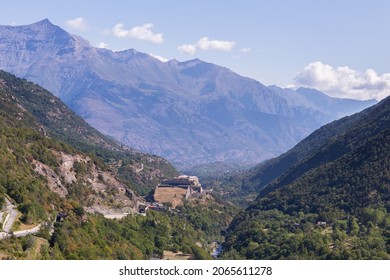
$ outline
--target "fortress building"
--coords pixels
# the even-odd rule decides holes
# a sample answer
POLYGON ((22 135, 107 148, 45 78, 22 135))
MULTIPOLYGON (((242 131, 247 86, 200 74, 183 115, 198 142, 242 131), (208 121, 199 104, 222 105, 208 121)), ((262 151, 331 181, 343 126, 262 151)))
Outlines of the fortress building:
POLYGON ((156 186, 154 196, 154 201, 161 203, 171 203, 173 208, 183 203, 183 199, 187 199, 191 196, 195 194, 199 194, 203 193, 203 190, 198 178, 199 177, 193 176, 181 175, 171 179, 165 180, 156 186))

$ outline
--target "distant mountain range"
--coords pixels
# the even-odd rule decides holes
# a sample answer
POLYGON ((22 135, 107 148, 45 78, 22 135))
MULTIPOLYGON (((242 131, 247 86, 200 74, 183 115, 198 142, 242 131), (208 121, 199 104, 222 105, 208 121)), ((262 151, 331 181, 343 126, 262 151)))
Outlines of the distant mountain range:
POLYGON ((226 68, 196 59, 183 62, 173 60, 163 62, 149 55, 132 49, 118 52, 93 47, 80 36, 71 35, 46 19, 27 26, 0 26, 0 68, 37 83, 50 90, 95 128, 134 148, 165 157, 176 166, 181 167, 214 162, 232 162, 236 164, 254 164, 283 153, 321 125, 338 118, 361 110, 375 103, 375 100, 361 101, 332 98, 320 92, 310 89, 289 90, 276 87, 267 87, 255 80, 243 77, 226 68))
POLYGON ((255 188, 259 194, 256 200, 241 214, 236 217, 229 228, 224 247, 223 257, 230 259, 234 258, 257 259, 390 259, 390 213, 390 96, 377 104, 355 115, 343 118, 320 128, 283 155, 262 164, 243 175, 244 180, 241 190, 255 188))

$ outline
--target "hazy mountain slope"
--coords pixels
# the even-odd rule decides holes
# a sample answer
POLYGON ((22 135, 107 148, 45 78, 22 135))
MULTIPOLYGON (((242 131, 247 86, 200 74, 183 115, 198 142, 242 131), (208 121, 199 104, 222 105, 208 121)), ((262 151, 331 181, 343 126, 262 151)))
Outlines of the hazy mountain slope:
POLYGON ((356 102, 356 100, 345 98, 332 98, 317 90, 309 88, 297 88, 296 92, 314 105, 313 107, 316 107, 326 114, 333 116, 334 119, 338 119, 346 115, 350 115, 354 113, 359 112, 369 106, 376 104, 376 100, 367 100, 367 102, 356 102))
POLYGON ((309 88, 299 88, 295 90, 286 88, 281 88, 277 86, 269 86, 268 88, 287 100, 288 106, 295 109, 294 112, 298 115, 296 116, 301 123, 308 123, 311 121, 307 118, 314 118, 317 122, 321 122, 322 120, 326 120, 327 123, 345 116, 353 114, 377 103, 377 101, 373 99, 364 101, 364 102, 353 99, 343 98, 337 98, 331 97, 317 90, 309 88))
MULTIPOLYGON (((322 127, 315 131, 291 149, 279 156, 264 162, 247 171, 240 173, 228 178, 223 184, 229 186, 224 190, 230 198, 239 198, 245 196, 251 197, 257 194, 268 184, 286 172, 292 169, 317 153, 319 148, 334 138, 344 134, 348 130, 357 126, 359 122, 366 118, 366 114, 370 113, 370 108, 357 114, 337 120, 322 127), (236 188, 238 184, 240 187, 236 188)), ((303 171, 297 171, 295 176, 299 176, 303 171)), ((348 102, 346 99, 340 102, 348 102)), ((323 161, 321 161, 315 164, 319 164, 323 161)), ((324 102, 323 106, 327 106, 324 102)))
MULTIPOLYGON (((178 166, 190 165, 220 161, 248 164, 256 163, 284 152, 316 128, 335 117, 309 106, 310 102, 301 96, 293 102, 290 97, 276 92, 251 79, 240 76, 225 68, 196 59, 184 62, 173 60, 164 63, 146 54, 131 50, 116 52, 92 47, 88 42, 77 36, 71 35, 46 20, 26 26, 0 26, 0 68, 4 69, 33 81, 51 90, 94 127, 132 147, 155 154, 162 155, 178 166)), ((357 102, 365 106, 372 103, 357 102)))
POLYGON ((232 256, 250 258, 348 258, 361 259, 390 258, 389 236, 390 224, 390 172, 390 97, 360 113, 325 126, 297 145, 302 145, 309 140, 313 143, 321 143, 304 159, 295 165, 291 165, 289 169, 265 187, 256 200, 243 214, 236 217, 230 228, 230 232, 226 240, 226 257, 232 256), (333 135, 325 141, 322 135, 333 135), (316 226, 318 222, 323 223, 316 226))

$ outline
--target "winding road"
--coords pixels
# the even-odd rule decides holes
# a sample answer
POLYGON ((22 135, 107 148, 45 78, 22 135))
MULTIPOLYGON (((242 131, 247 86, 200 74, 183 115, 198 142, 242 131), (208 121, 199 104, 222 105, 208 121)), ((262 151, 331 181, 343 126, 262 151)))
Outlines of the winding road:
POLYGON ((137 173, 141 172, 144 168, 143 162, 142 164, 141 162, 141 167, 137 169, 136 167, 135 172, 137 173))
POLYGON ((24 236, 28 234, 30 234, 37 233, 39 230, 41 225, 39 224, 37 227, 27 230, 20 231, 11 233, 13 232, 11 230, 16 218, 17 218, 18 212, 15 205, 13 205, 9 199, 5 197, 6 205, 5 207, 4 207, 2 212, 0 212, 0 221, 1 221, 5 221, 3 223, 2 229, 0 229, 0 239, 2 239, 13 236, 24 236), (4 220, 3 219, 5 216, 4 220))
POLYGON ((16 218, 18 213, 15 209, 16 207, 6 198, 5 197, 6 203, 6 211, 2 214, 7 216, 6 217, 3 226, 3 231, 7 233, 9 233, 16 218))

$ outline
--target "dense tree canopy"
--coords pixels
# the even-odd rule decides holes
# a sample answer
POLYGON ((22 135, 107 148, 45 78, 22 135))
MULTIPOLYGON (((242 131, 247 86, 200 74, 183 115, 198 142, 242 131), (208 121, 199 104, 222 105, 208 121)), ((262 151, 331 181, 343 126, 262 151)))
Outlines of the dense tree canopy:
POLYGON ((390 251, 390 171, 390 97, 377 105, 361 113, 334 123, 321 129, 325 134, 327 129, 345 129, 346 120, 355 124, 354 125, 332 137, 298 164, 292 165, 280 176, 271 182, 262 190, 255 202, 250 205, 244 213, 236 217, 230 227, 222 255, 226 258, 307 259, 390 259, 390 251))

